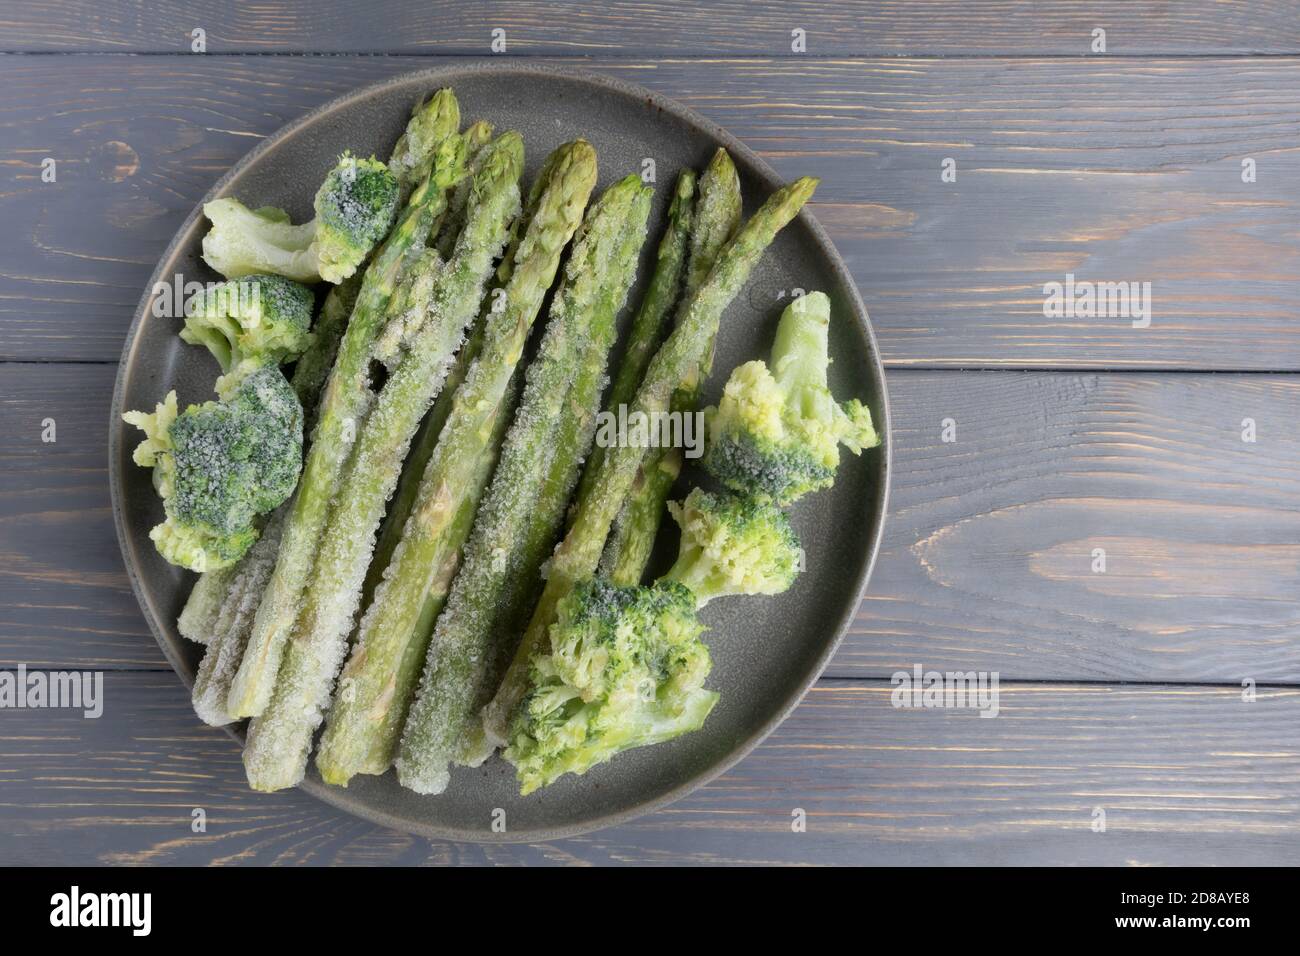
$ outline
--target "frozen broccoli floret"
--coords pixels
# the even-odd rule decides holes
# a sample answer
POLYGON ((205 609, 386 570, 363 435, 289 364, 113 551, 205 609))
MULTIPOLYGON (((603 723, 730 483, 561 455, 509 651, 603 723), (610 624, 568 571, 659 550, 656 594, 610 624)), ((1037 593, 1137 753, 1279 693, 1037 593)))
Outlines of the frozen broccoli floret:
POLYGON ((327 281, 335 284, 352 275, 393 225, 398 201, 398 182, 386 165, 372 158, 362 160, 345 153, 320 187, 315 198, 315 219, 295 226, 284 211, 269 206, 252 211, 234 198, 217 199, 204 205, 204 212, 213 225, 203 240, 204 261, 229 279, 267 272, 303 282, 327 281))
POLYGON ((712 665, 707 648, 698 638, 703 629, 696 618, 694 597, 688 588, 674 582, 662 582, 646 587, 619 587, 597 577, 578 586, 559 604, 557 620, 551 627, 549 653, 535 655, 530 666, 530 689, 512 721, 510 745, 504 756, 516 766, 522 794, 545 786, 567 773, 579 774, 625 750, 668 740, 700 727, 717 700, 717 694, 702 687, 712 665))
POLYGON ((730 488, 759 499, 785 505, 811 491, 831 486, 839 463, 839 446, 841 442, 857 454, 880 443, 867 408, 855 399, 840 405, 827 388, 829 300, 824 293, 814 292, 793 301, 781 316, 769 366, 755 360, 734 369, 718 406, 707 410, 708 442, 703 462, 705 469, 730 488))
POLYGON ((275 275, 254 275, 221 283, 191 298, 186 304, 185 324, 180 334, 183 341, 207 347, 219 363, 223 373, 216 383, 217 393, 224 397, 233 391, 247 374, 263 366, 280 364, 296 359, 312 341, 310 330, 314 295, 306 285, 275 275))
POLYGON ((137 464, 153 468, 153 479, 164 505, 166 519, 149 534, 164 559, 199 572, 222 568, 240 559, 258 536, 256 518, 275 509, 291 495, 298 478, 302 454, 302 410, 298 399, 278 367, 268 365, 247 375, 223 401, 191 405, 178 415, 175 393, 171 391, 153 413, 127 412, 123 420, 142 429, 146 436, 132 456, 137 464))
POLYGON ((801 553, 799 541, 785 514, 772 504, 729 493, 712 494, 696 488, 681 503, 669 502, 669 510, 682 530, 678 560, 664 578, 688 586, 700 606, 717 597, 740 594, 767 595, 782 593, 791 586, 800 569, 801 553))
POLYGON ((549 784, 566 772, 579 774, 625 750, 668 740, 701 727, 718 696, 702 687, 711 665, 696 608, 724 594, 778 594, 792 585, 800 566, 800 545, 785 515, 774 505, 726 493, 712 494, 696 489, 682 503, 669 505, 683 532, 678 561, 662 579, 650 586, 618 586, 599 576, 578 584, 558 605, 545 650, 534 655, 530 663, 529 690, 514 717, 506 758, 515 765, 523 794, 549 784))

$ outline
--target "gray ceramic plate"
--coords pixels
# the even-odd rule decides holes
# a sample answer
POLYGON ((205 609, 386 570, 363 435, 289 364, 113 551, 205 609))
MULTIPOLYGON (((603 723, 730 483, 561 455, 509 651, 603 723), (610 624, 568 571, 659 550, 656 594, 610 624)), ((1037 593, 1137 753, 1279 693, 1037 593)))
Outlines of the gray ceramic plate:
MULTIPOLYGON (((826 290, 833 302, 831 385, 839 396, 867 399, 886 442, 858 459, 846 454, 835 488, 803 500, 791 515, 807 552, 807 570, 789 593, 775 597, 715 601, 705 612, 714 667, 709 683, 722 697, 703 730, 667 744, 632 752, 577 778, 569 777, 524 799, 518 795, 511 768, 497 758, 478 769, 457 771, 446 794, 424 798, 399 787, 393 775, 356 778, 347 789, 329 787, 310 774, 302 787, 322 800, 369 820, 433 838, 491 841, 547 841, 611 825, 662 806, 718 775, 746 754, 791 711, 822 670, 854 614, 879 546, 890 462, 884 376, 864 306, 838 254, 807 210, 781 233, 723 320, 709 401, 714 401, 725 371, 744 360, 766 356, 781 307, 780 291, 796 288, 826 290), (506 833, 491 831, 495 808, 505 809, 506 833)), ((733 137, 694 113, 641 87, 573 71, 489 63, 409 74, 338 99, 289 125, 258 146, 215 185, 204 201, 233 194, 252 207, 269 204, 286 208, 297 222, 310 217, 314 189, 342 150, 387 156, 415 101, 438 87, 452 86, 466 116, 521 131, 527 145, 529 178, 552 147, 581 135, 599 151, 601 189, 653 157, 661 185, 651 231, 657 236, 672 179, 683 164, 701 168, 718 145, 728 148, 739 169, 748 213, 781 183, 770 168, 733 137)), ((209 399, 216 370, 206 351, 179 342, 176 320, 151 317, 149 288, 179 273, 188 281, 215 279, 199 259, 204 224, 196 208, 164 254, 139 306, 122 356, 110 426, 110 474, 117 531, 134 589, 161 648, 186 684, 191 684, 203 649, 180 638, 174 624, 193 577, 159 559, 147 535, 162 515, 147 472, 129 460, 139 433, 119 421, 124 409, 150 408, 172 387, 183 403, 209 399)))

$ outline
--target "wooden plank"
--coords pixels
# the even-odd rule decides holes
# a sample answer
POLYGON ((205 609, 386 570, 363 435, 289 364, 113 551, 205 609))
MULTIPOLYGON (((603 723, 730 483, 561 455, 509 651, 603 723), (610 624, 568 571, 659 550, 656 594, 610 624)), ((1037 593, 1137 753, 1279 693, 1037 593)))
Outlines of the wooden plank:
MULTIPOLYGON (((943 669, 999 670, 1006 678, 1031 679, 1300 682, 1300 438, 1300 379, 1291 376, 1166 374, 952 373, 891 372, 895 467, 885 546, 860 615, 827 673, 837 677, 884 677, 918 663, 943 669), (1092 572, 1093 548, 1106 549, 1107 573, 1092 572), (1255 419, 1257 442, 1241 441, 1242 419, 1255 419), (941 440, 946 417, 955 420, 955 443, 941 440)), ((104 473, 111 366, 0 365, 0 432, 11 437, 0 467, 0 666, 77 663, 102 667, 164 667, 128 587, 115 540, 104 473), (40 442, 41 421, 56 420, 58 443, 40 442)))
POLYGON ((491 52, 492 29, 504 29, 509 55, 582 54, 601 56, 734 54, 793 55, 791 29, 805 29, 807 55, 1036 54, 1084 55, 1092 52, 1093 29, 1104 28, 1108 54, 1300 52, 1295 4, 1288 2, 1257 2, 1244 6, 1192 0, 1179 3, 1061 0, 1051 3, 937 0, 901 5, 858 0, 834 3, 721 0, 705 3, 671 0, 648 4, 626 0, 603 3, 451 0, 432 6, 412 0, 365 5, 335 4, 306 6, 282 0, 245 5, 226 0, 142 5, 126 0, 39 0, 10 8, 0 23, 0 50, 47 51, 188 52, 193 28, 204 28, 209 52, 316 52, 484 54, 491 52))
POLYGON ((998 718, 982 719, 974 711, 894 709, 884 682, 822 682, 769 740, 719 781, 667 809, 626 826, 547 845, 490 847, 431 843, 357 821, 297 793, 257 795, 246 788, 236 743, 192 718, 184 689, 171 674, 108 673, 103 718, 89 721, 69 711, 6 711, 0 714, 4 788, 0 808, 1 864, 318 864, 527 863, 556 865, 649 863, 886 864, 1294 864, 1300 857, 1300 754, 1293 732, 1300 715, 1300 689, 1262 689, 1250 704, 1233 688, 1137 686, 1002 685, 998 718), (195 807, 206 811, 206 833, 190 831, 195 807), (807 832, 792 832, 794 810, 806 812, 807 832), (1105 832, 1092 831, 1098 808, 1105 811, 1105 832))
POLYGON ((885 545, 858 620, 831 668, 835 675, 883 676, 916 663, 999 671, 1020 678, 1296 682, 1300 674, 1300 441, 1292 424, 1300 418, 1300 380, 1293 376, 1012 373, 953 374, 928 372, 890 375, 895 467, 885 545), (1243 442, 1243 420, 1254 421, 1256 442, 1243 442), (953 421, 955 442, 943 441, 945 420, 953 421), (1098 574, 1094 549, 1104 549, 1105 571, 1098 574))
MULTIPOLYGON (((863 293, 890 364, 918 366, 1043 366, 1300 370, 1300 326, 1293 321, 1300 261, 1293 231, 1300 191, 1300 58, 1117 60, 658 60, 564 61, 642 83, 693 106, 756 148, 785 177, 808 173, 824 177, 814 212, 830 231, 863 293), (1154 315, 1149 328, 1134 328, 1130 318, 1045 318, 1043 286, 1072 274, 1086 281, 1151 282, 1154 315), (1243 157, 1257 162, 1257 182, 1241 182, 1243 157), (943 159, 956 160, 957 182, 941 182, 943 159)), ((449 59, 374 57, 0 57, 0 79, 8 93, 0 122, 10 147, 0 173, 0 213, 11 226, 0 238, 1 359, 116 360, 129 319, 152 267, 176 228, 213 181, 256 142, 313 106, 358 86, 449 59), (58 182, 41 182, 40 162, 56 158, 58 182)))
POLYGON ((6 440, 0 460, 0 609, 0 666, 76 663, 98 667, 167 666, 143 618, 124 570, 112 520, 107 471, 108 416, 116 367, 103 365, 32 365, 0 364, 0 420, 6 440), (53 443, 43 441, 48 419, 53 421, 53 443))

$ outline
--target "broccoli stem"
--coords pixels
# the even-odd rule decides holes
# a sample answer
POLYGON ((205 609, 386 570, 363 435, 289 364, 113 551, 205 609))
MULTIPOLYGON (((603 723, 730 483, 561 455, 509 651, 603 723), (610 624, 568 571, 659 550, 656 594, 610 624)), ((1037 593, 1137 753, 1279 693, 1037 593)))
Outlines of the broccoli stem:
MULTIPOLYGON (((721 252, 712 270, 688 303, 680 322, 652 359, 630 411, 650 414, 666 411, 674 391, 708 356, 723 313, 779 230, 795 216, 815 190, 818 180, 804 177, 778 190, 751 218, 721 252)), ((612 523, 634 481, 645 449, 629 446, 608 448, 589 495, 579 506, 572 526, 557 548, 548 568, 547 581, 527 630, 496 695, 484 710, 484 730, 490 745, 505 744, 509 721, 528 686, 529 661, 546 637, 559 601, 580 581, 594 574, 612 523)))
POLYGON ((608 190, 589 213, 583 236, 574 247, 565 280, 555 298, 538 355, 528 367, 524 397, 450 595, 430 646, 419 693, 404 724, 398 771, 401 784, 424 794, 444 790, 451 761, 476 763, 476 715, 491 695, 511 651, 510 636, 517 634, 540 580, 540 567, 562 527, 565 509, 578 477, 581 460, 591 441, 609 352, 616 336, 616 319, 634 277, 650 207, 651 192, 634 175, 608 190))
POLYGON ((579 140, 561 147, 559 160, 546 163, 547 178, 524 237, 508 258, 510 275, 501 297, 492 297, 504 306, 488 313, 482 350, 455 396, 452 411, 422 477, 416 502, 388 571, 361 626, 356 648, 344 672, 349 692, 336 700, 316 761, 324 779, 344 784, 353 774, 380 761, 366 755, 374 748, 391 756, 422 662, 433 620, 428 612, 431 575, 457 560, 465 536, 456 534, 453 519, 466 497, 478 498, 488 479, 475 483, 488 438, 506 409, 503 397, 519 363, 529 332, 558 269, 561 254, 578 223, 596 178, 595 152, 587 142, 579 140))
POLYGON ((288 518, 277 563, 262 600, 243 660, 232 684, 228 710, 236 717, 254 716, 264 710, 270 698, 327 515, 328 507, 341 480, 356 434, 366 417, 373 397, 368 385, 372 350, 406 258, 428 234, 431 223, 445 205, 448 191, 464 171, 457 155, 438 163, 415 190, 402 218, 366 270, 354 308, 319 405, 311 449, 306 458, 291 513, 288 518))
MULTIPOLYGON (((267 708, 251 726, 244 756, 246 772, 254 789, 273 790, 295 785, 304 773, 312 736, 328 705, 333 683, 344 655, 378 527, 415 431, 438 391, 450 361, 482 299, 486 283, 520 207, 518 182, 523 168, 523 143, 519 134, 511 132, 498 137, 474 180, 467 222, 451 260, 439 272, 427 318, 381 391, 357 439, 350 462, 322 534, 310 585, 305 589, 296 627, 267 708)), ((485 446, 490 437, 490 427, 480 438, 485 446)))
MULTIPOLYGON (((650 560, 669 494, 682 466, 682 449, 651 448, 647 451, 629 495, 615 522, 601 562, 613 581, 620 584, 639 584, 650 560)), ((728 153, 719 148, 700 182, 699 214, 696 228, 691 232, 690 260, 683 301, 688 301, 712 269, 723 246, 735 233, 741 218, 741 190, 737 172, 728 153)), ((701 388, 712 367, 714 346, 711 340, 705 358, 674 394, 670 411, 683 416, 694 413, 698 405, 701 388)))
POLYGON ((770 369, 775 380, 786 394, 796 399, 804 393, 804 389, 809 386, 824 394, 828 378, 828 333, 830 318, 830 300, 823 292, 812 292, 796 300, 784 311, 778 326, 772 350, 770 369))

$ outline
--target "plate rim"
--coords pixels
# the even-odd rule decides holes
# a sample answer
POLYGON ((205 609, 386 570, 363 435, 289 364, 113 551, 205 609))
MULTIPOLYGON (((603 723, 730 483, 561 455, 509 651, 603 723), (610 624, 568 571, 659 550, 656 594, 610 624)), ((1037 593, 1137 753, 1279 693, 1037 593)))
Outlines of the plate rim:
MULTIPOLYGON (((570 80, 641 100, 705 133, 751 167, 770 192, 785 182, 767 162, 729 131, 683 104, 639 84, 563 64, 494 61, 489 59, 406 71, 334 97, 281 126, 239 159, 208 189, 176 231, 155 265, 128 327, 115 378, 109 422, 108 476, 115 531, 131 588, 152 635, 175 674, 188 689, 193 685, 156 608, 147 597, 125 525, 124 489, 118 471, 124 434, 120 419, 127 379, 141 345, 141 329, 150 309, 153 288, 162 278, 164 264, 172 262, 202 213, 203 204, 222 196, 229 182, 285 140, 330 113, 393 88, 407 86, 428 90, 454 85, 454 78, 477 74, 495 74, 518 77, 541 76, 570 80)), ((824 673, 856 615, 878 559, 889 509, 892 472, 892 448, 887 381, 874 329, 859 290, 841 255, 807 206, 797 215, 824 251, 830 268, 849 291, 857 330, 864 339, 879 384, 881 409, 872 409, 881 443, 875 450, 881 455, 880 506, 854 588, 856 596, 834 625, 834 632, 804 679, 754 732, 733 745, 727 756, 665 792, 627 808, 569 824, 498 833, 462 830, 411 820, 349 800, 347 789, 331 786, 307 776, 297 789, 328 805, 366 821, 428 839, 481 844, 537 843, 570 838, 624 823, 659 810, 715 780, 747 756, 789 717, 824 673)), ((220 728, 243 746, 242 721, 220 728)))

